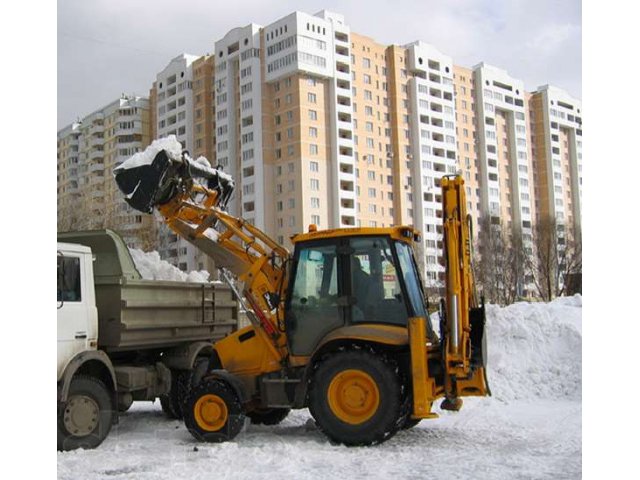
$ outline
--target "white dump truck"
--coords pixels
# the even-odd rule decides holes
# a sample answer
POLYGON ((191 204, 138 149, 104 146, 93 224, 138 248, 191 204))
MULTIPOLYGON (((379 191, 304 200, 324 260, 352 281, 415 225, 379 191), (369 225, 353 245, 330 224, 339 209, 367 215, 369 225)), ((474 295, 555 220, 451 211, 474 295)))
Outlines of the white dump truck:
POLYGON ((106 438, 113 424, 118 422, 118 412, 125 412, 134 401, 160 399, 163 410, 172 418, 182 418, 182 401, 190 386, 196 384, 214 359, 211 343, 237 330, 238 304, 230 287, 223 284, 143 280, 136 268, 128 249, 119 235, 110 230, 58 233, 57 256, 57 362, 58 450, 71 450, 77 448, 95 448, 106 438))

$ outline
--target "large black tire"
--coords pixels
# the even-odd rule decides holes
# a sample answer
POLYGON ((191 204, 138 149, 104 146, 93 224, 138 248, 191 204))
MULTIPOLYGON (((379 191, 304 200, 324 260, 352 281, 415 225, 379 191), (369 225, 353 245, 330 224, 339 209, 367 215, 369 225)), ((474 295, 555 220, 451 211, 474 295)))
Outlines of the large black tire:
POLYGON ((409 416, 410 417, 406 417, 401 427, 402 430, 407 430, 412 428, 416 426, 420 423, 422 419, 418 418, 419 419, 414 419, 409 416))
POLYGON ((179 418, 183 419, 183 411, 186 400, 192 388, 198 385, 207 372, 208 363, 208 359, 204 358, 197 358, 192 369, 188 371, 179 371, 177 378, 177 384, 173 391, 175 397, 176 409, 179 414, 179 418))
POLYGON ((400 426, 400 417, 402 413, 402 395, 401 382, 396 364, 381 354, 360 350, 351 350, 326 355, 318 365, 311 382, 309 396, 309 408, 320 429, 332 440, 349 446, 370 445, 384 442, 396 434, 400 426))
POLYGON ((78 374, 71 382, 66 402, 58 406, 57 439, 57 449, 63 451, 73 450, 79 448, 91 449, 99 446, 109 433, 113 420, 114 412, 110 393, 103 382, 93 377, 78 374))
POLYGON ((287 417, 291 410, 292 409, 286 408, 269 408, 265 409, 258 409, 247 413, 247 415, 250 419, 252 424, 275 425, 279 424, 287 417))
POLYGON ((191 389, 184 404, 183 414, 186 427, 196 440, 214 443, 228 441, 236 437, 243 427, 246 418, 240 401, 235 391, 226 382, 216 379, 202 381, 191 389))
MULTIPOLYGON (((399 419, 399 428, 402 430, 406 430, 410 429, 414 427, 420 423, 422 419, 415 419, 411 418, 411 414, 413 409, 413 399, 411 394, 407 391, 403 405, 401 411, 401 415, 399 419)), ((406 376, 402 378, 406 378, 406 376)))
POLYGON ((160 396, 160 402, 163 412, 171 419, 182 419, 182 405, 184 398, 183 393, 185 384, 187 383, 190 376, 190 371, 171 369, 171 388, 169 393, 160 396))

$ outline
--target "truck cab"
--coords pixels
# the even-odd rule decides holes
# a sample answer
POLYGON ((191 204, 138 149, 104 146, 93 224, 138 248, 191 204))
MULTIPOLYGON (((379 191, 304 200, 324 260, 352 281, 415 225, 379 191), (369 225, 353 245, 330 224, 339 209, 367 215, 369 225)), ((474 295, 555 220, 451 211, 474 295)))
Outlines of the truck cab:
POLYGON ((66 243, 58 243, 57 248, 57 380, 61 379, 68 364, 77 354, 87 350, 96 350, 97 346, 98 326, 98 318, 93 281, 93 266, 91 248, 82 245, 66 243))

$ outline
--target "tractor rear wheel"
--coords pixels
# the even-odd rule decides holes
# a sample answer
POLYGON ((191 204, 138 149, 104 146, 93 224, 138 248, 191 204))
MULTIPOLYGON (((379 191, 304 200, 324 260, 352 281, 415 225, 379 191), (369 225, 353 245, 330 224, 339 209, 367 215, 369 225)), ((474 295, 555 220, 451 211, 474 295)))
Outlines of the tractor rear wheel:
POLYGON ((309 402, 309 409, 321 430, 333 441, 347 445, 369 445, 383 442, 392 437, 398 430, 402 406, 401 383, 396 364, 383 355, 362 350, 353 350, 326 355, 320 362, 316 370, 310 387, 309 402))
POLYGON ((244 425, 245 417, 242 406, 237 394, 226 382, 216 379, 203 381, 191 389, 183 406, 183 412, 185 424, 190 433, 198 440, 209 442, 222 442, 232 440, 241 430, 244 425))

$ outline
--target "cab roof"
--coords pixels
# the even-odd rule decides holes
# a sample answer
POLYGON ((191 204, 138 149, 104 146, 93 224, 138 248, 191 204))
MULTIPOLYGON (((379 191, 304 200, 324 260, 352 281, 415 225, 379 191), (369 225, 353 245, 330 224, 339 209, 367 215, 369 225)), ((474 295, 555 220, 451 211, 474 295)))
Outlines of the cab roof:
POLYGON ((345 228, 322 230, 314 231, 314 226, 312 225, 309 232, 296 234, 290 237, 293 244, 307 241, 334 238, 339 238, 361 236, 373 236, 371 235, 389 236, 394 239, 410 243, 420 240, 420 232, 412 226, 395 226, 383 228, 375 227, 361 227, 345 228))

